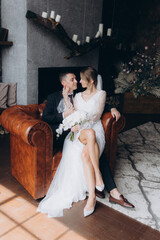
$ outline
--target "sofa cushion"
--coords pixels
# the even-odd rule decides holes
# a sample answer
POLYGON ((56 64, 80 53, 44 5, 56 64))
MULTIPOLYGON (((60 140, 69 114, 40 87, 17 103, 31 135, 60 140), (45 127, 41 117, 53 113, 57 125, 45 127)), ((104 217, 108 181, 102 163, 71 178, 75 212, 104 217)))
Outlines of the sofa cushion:
POLYGON ((8 84, 6 83, 0 83, 0 108, 7 108, 7 104, 8 94, 8 84))
POLYGON ((17 83, 9 83, 8 86, 9 84, 8 93, 8 98, 7 105, 10 107, 16 105, 16 101, 17 89, 17 83))

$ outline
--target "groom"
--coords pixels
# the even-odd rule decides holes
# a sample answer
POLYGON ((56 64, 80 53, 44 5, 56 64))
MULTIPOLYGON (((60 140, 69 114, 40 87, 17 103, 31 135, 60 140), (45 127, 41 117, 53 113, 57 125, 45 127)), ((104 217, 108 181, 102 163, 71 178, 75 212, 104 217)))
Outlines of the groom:
MULTIPOLYGON (((59 148, 62 148, 63 144, 65 138, 68 133, 68 131, 64 131, 57 141, 56 136, 56 130, 58 127, 60 123, 62 123, 63 119, 65 118, 74 112, 73 99, 73 93, 77 88, 77 82, 76 77, 73 73, 67 72, 65 73, 61 73, 60 76, 60 81, 63 87, 63 90, 53 93, 48 96, 46 106, 43 112, 42 120, 48 123, 52 129, 53 133, 53 137, 54 147, 55 145, 59 148), (70 101, 70 106, 66 108, 63 96, 63 92, 66 91, 67 89, 68 95, 68 101, 70 101)), ((102 172, 102 174, 106 189, 110 194, 110 201, 121 205, 127 207, 135 207, 130 203, 129 203, 118 191, 110 170, 108 163, 105 159, 103 162, 104 177, 102 172)), ((120 117, 120 114, 116 108, 110 107, 108 105, 108 107, 107 111, 111 111, 112 116, 117 119, 116 120, 117 122, 120 117)), ((103 198, 105 197, 103 192, 96 190, 96 196, 103 198)), ((54 149, 55 151, 55 146, 54 149)))

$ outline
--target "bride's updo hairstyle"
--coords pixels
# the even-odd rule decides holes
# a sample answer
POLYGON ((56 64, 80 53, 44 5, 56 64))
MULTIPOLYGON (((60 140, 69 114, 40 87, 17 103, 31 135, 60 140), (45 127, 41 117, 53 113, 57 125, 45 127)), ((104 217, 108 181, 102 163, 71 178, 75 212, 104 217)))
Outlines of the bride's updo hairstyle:
POLYGON ((86 67, 81 70, 80 75, 82 75, 87 82, 90 82, 91 78, 94 82, 94 85, 97 86, 97 78, 98 74, 96 70, 97 69, 93 69, 95 68, 88 66, 90 67, 86 67))

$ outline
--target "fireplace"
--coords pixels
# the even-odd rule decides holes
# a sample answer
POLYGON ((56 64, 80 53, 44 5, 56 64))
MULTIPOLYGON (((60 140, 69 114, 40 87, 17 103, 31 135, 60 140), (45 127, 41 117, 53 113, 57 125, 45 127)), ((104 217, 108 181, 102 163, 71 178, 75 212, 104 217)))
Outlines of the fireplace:
MULTIPOLYGON (((38 70, 38 105, 46 100, 48 95, 56 91, 58 91, 62 89, 62 86, 59 80, 59 74, 63 72, 70 72, 75 74, 78 82, 80 81, 80 73, 81 69, 85 66, 81 67, 58 67, 40 68, 38 70)), ((78 88, 75 92, 83 91, 82 90, 81 84, 78 83, 78 88)))

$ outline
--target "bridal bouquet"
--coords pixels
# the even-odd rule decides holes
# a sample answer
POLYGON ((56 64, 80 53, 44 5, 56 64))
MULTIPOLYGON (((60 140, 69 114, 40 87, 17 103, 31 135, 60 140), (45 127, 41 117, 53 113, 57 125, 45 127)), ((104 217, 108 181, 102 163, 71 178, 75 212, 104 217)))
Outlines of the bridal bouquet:
MULTIPOLYGON (((82 125, 89 120, 89 117, 87 113, 86 112, 77 110, 78 111, 76 111, 64 119, 60 125, 59 126, 57 130, 56 128, 57 136, 58 138, 63 132, 64 131, 65 131, 72 128, 73 126, 78 125, 76 124, 82 125)), ((72 142, 74 139, 74 132, 70 132, 69 136, 68 137, 72 142)))

